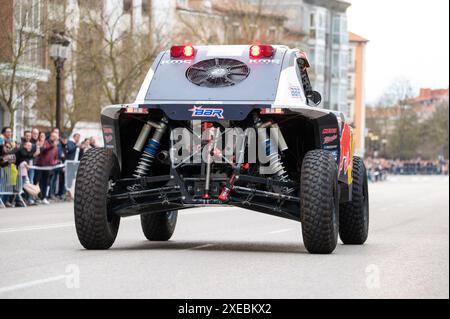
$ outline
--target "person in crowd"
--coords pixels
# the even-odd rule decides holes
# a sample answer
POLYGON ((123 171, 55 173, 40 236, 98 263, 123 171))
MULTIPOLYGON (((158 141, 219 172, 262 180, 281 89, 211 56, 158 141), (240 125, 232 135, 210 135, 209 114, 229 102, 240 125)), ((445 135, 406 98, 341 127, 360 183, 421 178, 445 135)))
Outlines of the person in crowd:
MULTIPOLYGON (((29 166, 33 164, 33 160, 36 154, 33 150, 33 146, 30 140, 26 142, 22 143, 21 147, 15 152, 16 158, 16 164, 19 169, 20 174, 20 178, 22 178, 22 185, 31 180, 32 180, 32 175, 30 178, 30 173, 29 166)), ((25 191, 24 198, 28 203, 30 205, 34 205, 35 203, 32 197, 30 197, 25 191)), ((23 203, 16 196, 16 207, 22 207, 23 203)))
POLYGON ((15 157, 16 156, 12 155, 13 148, 11 143, 9 142, 4 142, 0 147, 0 167, 5 167, 15 162, 15 157))
MULTIPOLYGON (((59 137, 57 132, 51 132, 49 139, 45 141, 40 149, 40 151, 36 161, 37 166, 44 167, 49 167, 57 165, 58 155, 58 141, 59 137)), ((36 175, 40 186, 42 203, 49 204, 48 200, 50 195, 50 184, 53 173, 52 171, 40 170, 36 175)))
POLYGON ((1 132, 0 137, 0 145, 2 145, 6 143, 7 142, 11 143, 12 148, 15 148, 16 146, 13 140, 13 131, 11 127, 4 127, 1 132))
POLYGON ((21 139, 21 144, 23 144, 27 142, 31 142, 32 138, 32 134, 31 131, 25 131, 23 137, 21 139))
MULTIPOLYGON (((7 167, 16 162, 16 159, 14 154, 14 150, 11 142, 6 141, 5 140, 1 146, 0 144, 0 168, 4 168, 7 167)), ((14 200, 14 196, 8 195, 0 195, 6 207, 12 207, 13 205, 14 200)))
POLYGON ((94 137, 90 137, 89 140, 89 141, 91 148, 97 148, 96 141, 94 137))
POLYGON ((66 157, 65 155, 66 160, 70 160, 71 161, 76 160, 76 155, 78 147, 80 140, 80 134, 76 133, 75 133, 72 138, 72 140, 66 140, 65 142, 66 148, 65 146, 66 157))
POLYGON ((40 132, 39 131, 37 128, 33 128, 31 131, 31 141, 34 146, 37 142, 38 141, 40 132))
MULTIPOLYGON (((53 194, 60 199, 64 199, 66 194, 65 181, 65 175, 64 168, 55 169, 53 178, 52 187, 52 194, 53 194)), ((67 147, 69 141, 67 134, 62 134, 60 141, 58 145, 58 164, 62 164, 66 161, 67 147)))
POLYGON ((46 134, 44 132, 40 132, 39 135, 38 139, 36 144, 40 147, 44 147, 43 146, 46 140, 46 134))
POLYGON ((90 149, 92 148, 90 144, 90 139, 86 137, 80 146, 80 154, 79 158, 81 159, 84 154, 90 149))
POLYGON ((33 151, 33 148, 32 143, 30 141, 22 143, 21 147, 15 152, 17 165, 19 165, 23 162, 26 162, 29 166, 34 158, 35 154, 33 151))

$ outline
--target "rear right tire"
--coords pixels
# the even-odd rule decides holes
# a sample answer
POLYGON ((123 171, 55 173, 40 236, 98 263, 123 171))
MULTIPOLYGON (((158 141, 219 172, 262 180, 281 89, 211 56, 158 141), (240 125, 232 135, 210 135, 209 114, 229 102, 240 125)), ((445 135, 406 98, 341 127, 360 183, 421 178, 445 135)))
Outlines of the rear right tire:
POLYGON ((74 207, 74 216, 77 235, 82 246, 87 249, 92 250, 101 250, 110 248, 113 244, 116 238, 118 231, 121 218, 110 211, 108 203, 108 192, 113 182, 118 179, 120 172, 118 162, 113 152, 110 150, 102 148, 93 148, 84 155, 80 163, 77 174, 75 190, 74 207))
POLYGON ((352 201, 340 205, 340 237, 343 243, 349 245, 360 245, 364 244, 368 237, 369 225, 369 207, 368 184, 367 174, 363 159, 359 157, 354 157, 353 166, 352 201))
POLYGON ((304 244, 308 252, 315 254, 329 254, 333 252, 337 246, 339 227, 339 203, 338 180, 337 165, 334 157, 331 152, 322 150, 314 150, 307 153, 303 161, 301 172, 300 199, 302 230, 304 244))

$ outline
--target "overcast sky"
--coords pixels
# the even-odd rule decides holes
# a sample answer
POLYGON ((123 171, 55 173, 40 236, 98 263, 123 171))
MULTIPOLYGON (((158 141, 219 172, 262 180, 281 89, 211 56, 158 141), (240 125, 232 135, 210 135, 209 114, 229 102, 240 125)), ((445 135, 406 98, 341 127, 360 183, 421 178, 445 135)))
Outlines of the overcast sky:
POLYGON ((397 79, 409 79, 417 91, 420 87, 447 88, 449 84, 449 0, 346 0, 353 4, 348 10, 349 30, 370 40, 367 49, 366 64, 367 68, 366 79, 366 102, 373 103, 378 99, 388 85, 397 79))

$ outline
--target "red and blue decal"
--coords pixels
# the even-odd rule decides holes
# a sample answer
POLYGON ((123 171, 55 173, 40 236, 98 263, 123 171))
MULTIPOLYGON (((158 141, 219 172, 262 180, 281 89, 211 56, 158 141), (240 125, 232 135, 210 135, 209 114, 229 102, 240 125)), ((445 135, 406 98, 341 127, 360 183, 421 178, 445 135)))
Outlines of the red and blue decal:
POLYGON ((201 106, 194 106, 194 108, 188 110, 192 113, 192 117, 195 118, 211 118, 224 119, 223 112, 224 114, 224 112, 223 108, 204 108, 201 106))
POLYGON ((352 179, 351 172, 353 157, 352 150, 353 152, 352 143, 352 132, 350 127, 347 123, 343 123, 343 126, 341 136, 340 151, 340 155, 339 172, 342 172, 344 174, 349 174, 348 179, 350 183, 352 179))

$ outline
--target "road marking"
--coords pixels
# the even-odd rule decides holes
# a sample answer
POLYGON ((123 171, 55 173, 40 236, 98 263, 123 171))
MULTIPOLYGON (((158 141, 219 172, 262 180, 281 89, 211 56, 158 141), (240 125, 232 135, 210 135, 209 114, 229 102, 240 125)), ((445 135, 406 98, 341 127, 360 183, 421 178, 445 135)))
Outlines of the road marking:
POLYGON ((187 249, 189 250, 196 250, 209 247, 215 246, 215 244, 205 244, 203 245, 198 246, 191 248, 187 249))
POLYGON ((294 230, 291 228, 287 229, 283 229, 269 232, 271 234, 276 234, 288 232, 294 230))
POLYGON ((13 291, 27 288, 52 282, 63 280, 67 280, 67 275, 58 275, 60 276, 51 277, 43 279, 27 282, 11 286, 0 288, 0 294, 13 291))
POLYGON ((0 234, 5 233, 10 233, 28 231, 40 230, 55 229, 60 228, 73 227, 74 223, 72 222, 70 223, 62 223, 58 224, 42 225, 30 226, 16 227, 12 228, 0 229, 0 234))
MULTIPOLYGON (((44 225, 24 226, 16 227, 0 229, 0 234, 1 234, 30 231, 40 230, 57 229, 61 228, 74 227, 74 222, 69 222, 71 223, 66 223, 52 224, 44 225)), ((204 214, 209 212, 207 211, 191 211, 189 212, 183 212, 183 215, 189 215, 204 214)), ((122 220, 129 221, 137 220, 141 217, 139 215, 137 216, 133 216, 125 218, 122 220)))

